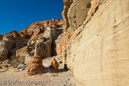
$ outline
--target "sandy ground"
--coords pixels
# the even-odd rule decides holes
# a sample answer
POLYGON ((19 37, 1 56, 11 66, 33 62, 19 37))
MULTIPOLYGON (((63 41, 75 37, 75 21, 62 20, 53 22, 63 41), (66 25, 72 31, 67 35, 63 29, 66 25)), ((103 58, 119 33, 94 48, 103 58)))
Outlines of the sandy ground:
POLYGON ((0 86, 79 86, 77 82, 72 78, 70 71, 66 71, 62 70, 63 66, 61 63, 59 69, 60 72, 58 73, 51 73, 49 68, 48 67, 50 66, 51 58, 46 58, 48 59, 43 60, 43 64, 45 67, 45 73, 41 74, 39 74, 31 76, 27 76, 26 70, 17 71, 13 71, 13 72, 11 71, 15 69, 10 69, 3 72, 0 72, 0 86))

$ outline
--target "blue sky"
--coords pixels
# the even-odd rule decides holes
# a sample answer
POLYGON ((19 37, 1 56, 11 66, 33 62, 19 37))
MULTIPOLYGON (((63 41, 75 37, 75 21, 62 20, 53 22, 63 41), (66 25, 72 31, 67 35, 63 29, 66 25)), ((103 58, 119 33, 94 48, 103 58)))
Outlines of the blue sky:
POLYGON ((32 24, 34 22, 38 21, 51 20, 53 18, 57 19, 58 18, 62 19, 62 15, 61 14, 63 10, 63 0, 0 0, 0 34, 5 34, 9 32, 14 30, 19 31, 20 31, 25 28, 26 28, 32 24))

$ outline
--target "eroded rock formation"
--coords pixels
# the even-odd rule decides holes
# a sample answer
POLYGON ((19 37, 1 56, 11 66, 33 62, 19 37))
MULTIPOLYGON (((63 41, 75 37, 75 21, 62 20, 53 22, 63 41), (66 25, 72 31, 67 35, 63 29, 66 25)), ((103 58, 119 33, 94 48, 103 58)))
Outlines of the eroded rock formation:
MULTIPOLYGON (((40 73, 43 68, 41 66, 41 58, 50 57, 57 54, 58 57, 62 59, 64 65, 66 65, 65 69, 70 69, 72 73, 74 78, 83 86, 128 86, 129 82, 129 74, 128 76, 129 70, 129 57, 128 53, 129 49, 128 50, 129 45, 128 40, 129 42, 129 34, 128 36, 129 28, 129 5, 128 7, 129 1, 127 0, 72 0, 64 0, 64 11, 62 12, 63 20, 56 19, 49 20, 51 21, 36 22, 31 25, 27 28, 21 31, 22 32, 13 31, 5 35, 0 43, 0 59, 2 60, 7 58, 12 55, 21 56, 25 57, 26 64, 29 64, 33 57, 38 55, 40 56, 40 60, 33 60, 28 68, 28 75, 37 74, 36 69, 40 73), (8 42, 11 43, 11 46, 7 46, 8 42), (12 38, 7 39, 11 36, 12 38), (40 67, 38 66, 40 62, 40 67), (65 27, 64 25, 65 22, 65 27)), ((58 68, 58 64, 54 58, 52 61, 52 66, 56 71, 58 68)))
POLYGON ((63 32, 63 29, 64 21, 59 19, 52 19, 52 20, 37 22, 35 22, 27 28, 22 30, 21 32, 13 31, 12 31, 9 33, 5 34, 1 40, 3 40, 0 43, 0 60, 4 60, 11 57, 12 56, 21 57, 25 57, 25 62, 27 65, 31 61, 34 56, 41 56, 41 58, 44 58, 49 57, 55 55, 56 55, 56 49, 55 51, 56 46, 55 41, 59 35, 63 32))
POLYGON ((62 13, 64 20, 66 24, 66 27, 64 31, 68 30, 66 29, 75 30, 85 22, 83 21, 87 22, 85 21, 89 21, 87 20, 91 17, 91 13, 92 15, 95 9, 98 5, 99 0, 63 0, 64 2, 64 11, 62 13))
MULTIPOLYGON (((62 58, 64 64, 67 64, 68 68, 72 71, 74 78, 83 86, 128 86, 129 82, 128 78, 129 78, 128 74, 129 70, 128 63, 129 63, 128 46, 128 42, 129 38, 127 34, 128 34, 129 30, 129 11, 128 7, 129 1, 127 0, 122 1, 120 0, 73 0, 70 6, 68 6, 67 11, 65 7, 63 13, 65 22, 67 22, 66 25, 67 26, 66 30, 63 34, 63 36, 59 42, 58 42, 56 50, 57 50, 58 57, 62 58), (70 28, 72 27, 73 29, 70 28)), ((71 0, 63 0, 67 3, 71 0)), ((66 8, 66 4, 65 5, 66 8)))
POLYGON ((30 63, 27 69, 27 75, 29 76, 37 74, 39 74, 43 73, 44 69, 44 68, 42 64, 42 58, 39 56, 35 56, 31 62, 30 63))
POLYGON ((0 42, 0 59, 3 60, 7 59, 8 58, 8 54, 9 50, 13 47, 14 42, 13 41, 14 37, 12 36, 4 36, 3 40, 0 42))
POLYGON ((58 69, 59 65, 55 58, 52 58, 51 64, 50 69, 51 67, 51 72, 58 72, 58 69))

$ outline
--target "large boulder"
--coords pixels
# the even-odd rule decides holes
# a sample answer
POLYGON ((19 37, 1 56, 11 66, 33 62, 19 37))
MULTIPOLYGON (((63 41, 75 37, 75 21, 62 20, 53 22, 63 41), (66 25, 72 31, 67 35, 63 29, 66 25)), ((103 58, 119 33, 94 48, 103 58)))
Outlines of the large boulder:
POLYGON ((35 56, 29 65, 27 69, 27 75, 29 76, 41 73, 43 73, 44 69, 43 65, 42 64, 42 58, 39 56, 35 56))

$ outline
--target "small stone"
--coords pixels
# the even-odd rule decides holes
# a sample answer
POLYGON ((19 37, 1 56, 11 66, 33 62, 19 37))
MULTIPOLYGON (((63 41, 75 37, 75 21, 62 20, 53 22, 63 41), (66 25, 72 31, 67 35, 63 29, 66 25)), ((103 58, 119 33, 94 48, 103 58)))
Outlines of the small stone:
POLYGON ((59 65, 55 58, 53 56, 51 63, 51 67, 50 68, 52 72, 58 72, 58 69, 59 65))
POLYGON ((21 68, 25 68, 25 65, 23 64, 19 64, 17 68, 20 69, 21 68))
POLYGON ((2 70, 3 69, 8 67, 8 65, 1 65, 2 70))
POLYGON ((25 64, 25 68, 27 68, 29 66, 25 64))
POLYGON ((20 71, 25 70, 25 68, 20 68, 20 71))
POLYGON ((66 78, 66 81, 70 80, 66 78))
POLYGON ((12 64, 8 64, 9 68, 11 65, 12 64))
POLYGON ((59 61, 60 64, 64 62, 60 61, 59 61))

